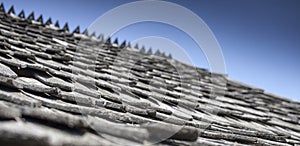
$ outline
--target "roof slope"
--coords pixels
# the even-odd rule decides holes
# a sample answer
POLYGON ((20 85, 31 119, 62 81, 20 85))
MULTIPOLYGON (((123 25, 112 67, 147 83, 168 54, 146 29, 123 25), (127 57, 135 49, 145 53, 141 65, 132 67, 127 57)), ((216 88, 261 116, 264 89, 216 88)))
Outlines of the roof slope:
POLYGON ((98 39, 77 33, 70 33, 66 26, 62 29, 54 26, 48 21, 44 24, 41 19, 36 22, 32 16, 27 19, 15 16, 13 10, 8 14, 1 11, 0 16, 0 134, 0 143, 6 145, 109 145, 124 144, 133 145, 148 144, 169 145, 279 145, 289 145, 300 144, 300 128, 299 124, 300 112, 300 104, 281 97, 266 93, 260 89, 243 84, 233 80, 224 75, 216 74, 181 63, 158 53, 154 55, 144 53, 123 44, 112 43, 108 40, 98 39))

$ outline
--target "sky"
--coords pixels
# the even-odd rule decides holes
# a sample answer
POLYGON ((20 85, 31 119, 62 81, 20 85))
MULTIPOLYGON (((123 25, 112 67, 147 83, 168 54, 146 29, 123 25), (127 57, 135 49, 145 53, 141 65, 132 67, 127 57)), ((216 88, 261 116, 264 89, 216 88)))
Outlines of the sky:
MULTIPOLYGON (((182 6, 190 10, 200 17, 207 25, 214 34, 222 50, 226 66, 226 72, 230 78, 261 88, 269 92, 298 101, 300 101, 300 64, 300 0, 206 0, 173 0, 172 2, 182 6)), ((23 9, 26 15, 34 11, 37 18, 42 13, 45 20, 51 16, 52 21, 59 20, 61 26, 68 21, 71 31, 78 25, 83 29, 88 27, 100 16, 106 12, 116 7, 134 1, 128 0, 101 1, 93 0, 45 0, 41 1, 31 0, 22 1, 18 0, 4 0, 6 11, 13 4, 17 14, 23 9)), ((209 69, 210 67, 205 56, 194 41, 188 35, 176 28, 165 24, 154 22, 144 22, 128 26, 113 35, 121 40, 134 41, 153 36, 157 36, 176 43, 184 49, 190 62, 196 66, 209 69)), ((149 46, 145 40, 146 48, 160 49, 167 52, 171 49, 163 49, 164 46, 149 46)), ((182 20, 179 14, 177 19, 182 20)))

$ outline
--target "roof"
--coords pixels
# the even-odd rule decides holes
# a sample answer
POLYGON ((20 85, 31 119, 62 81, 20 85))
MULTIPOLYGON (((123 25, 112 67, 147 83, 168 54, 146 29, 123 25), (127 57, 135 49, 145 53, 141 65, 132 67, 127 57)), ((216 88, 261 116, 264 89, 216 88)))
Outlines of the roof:
POLYGON ((78 28, 73 32, 69 32, 68 25, 61 28, 57 24, 53 25, 51 19, 44 23, 41 16, 36 21, 33 14, 25 18, 24 13, 16 16, 13 8, 6 13, 2 4, 0 10, 0 134, 0 143, 6 145, 145 145, 149 144, 164 145, 289 145, 300 144, 300 128, 299 124, 300 112, 300 103, 268 93, 261 89, 244 84, 231 79, 225 75, 213 73, 206 70, 182 63, 164 55, 160 52, 153 54, 134 48, 123 42, 120 46, 116 40, 113 44, 109 39, 97 38, 93 35, 89 36, 87 31, 81 34, 78 28))

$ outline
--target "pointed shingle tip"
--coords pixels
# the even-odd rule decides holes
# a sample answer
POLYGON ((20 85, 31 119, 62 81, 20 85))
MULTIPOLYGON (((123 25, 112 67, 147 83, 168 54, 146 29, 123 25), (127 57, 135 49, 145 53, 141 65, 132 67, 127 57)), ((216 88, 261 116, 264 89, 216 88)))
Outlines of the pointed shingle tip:
POLYGON ((85 29, 82 34, 86 36, 89 36, 88 31, 89 30, 85 29))
POLYGON ((105 35, 101 34, 97 37, 100 41, 104 41, 104 36, 105 35))
POLYGON ((73 31, 72 33, 76 33, 79 34, 80 32, 80 26, 77 26, 73 31))
POLYGON ((60 25, 58 19, 55 23, 55 27, 60 28, 60 25))
POLYGON ((154 55, 159 56, 161 56, 161 52, 158 50, 157 49, 154 55))
POLYGON ((147 53, 148 55, 152 55, 153 54, 152 49, 153 48, 150 48, 147 53))
POLYGON ((6 13, 5 12, 5 8, 3 3, 1 3, 0 6, 0 12, 6 13))
POLYGON ((118 45, 118 38, 116 38, 113 43, 114 44, 118 45))
POLYGON ((135 44, 134 48, 137 49, 139 49, 138 44, 135 44))
POLYGON ((25 13, 23 9, 18 15, 18 17, 23 18, 25 18, 25 13))
POLYGON ((52 23, 52 21, 51 16, 46 22, 45 24, 47 25, 51 25, 52 23))
POLYGON ((14 6, 12 5, 8 11, 7 13, 10 14, 15 14, 14 6))
POLYGON ((126 46, 126 41, 125 40, 121 43, 120 48, 125 48, 126 46))
POLYGON ((111 44, 111 39, 112 38, 108 37, 105 42, 105 44, 111 44))
POLYGON ((43 15, 40 15, 37 20, 37 22, 41 22, 39 23, 43 24, 43 15))
POLYGON ((89 36, 92 37, 96 37, 96 32, 94 32, 89 36))
POLYGON ((67 22, 62 29, 63 30, 69 32, 69 27, 67 22))
POLYGON ((34 16, 34 12, 31 12, 29 16, 28 15, 27 20, 35 20, 34 16))
POLYGON ((130 48, 131 48, 131 43, 129 41, 127 47, 130 48))
POLYGON ((140 51, 140 52, 144 54, 146 51, 145 47, 143 45, 140 51))

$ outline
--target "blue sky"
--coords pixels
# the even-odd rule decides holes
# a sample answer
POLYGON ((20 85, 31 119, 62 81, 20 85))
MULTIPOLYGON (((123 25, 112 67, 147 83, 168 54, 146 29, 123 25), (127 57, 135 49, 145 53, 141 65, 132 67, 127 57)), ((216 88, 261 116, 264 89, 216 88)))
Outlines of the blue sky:
MULTIPOLYGON (((191 0, 187 1, 179 0, 172 1, 189 9, 202 18, 214 33, 222 49, 229 77, 264 89, 269 92, 296 100, 300 101, 300 79, 298 75, 300 74, 300 31, 300 1, 296 0, 225 0, 191 0)), ((33 10, 37 16, 43 13, 44 19, 51 17, 53 21, 59 20, 61 26, 67 21, 71 29, 75 28, 78 24, 83 29, 88 27, 93 21, 104 13, 113 8, 132 1, 118 0, 111 1, 81 0, 66 0, 62 1, 56 0, 45 0, 41 1, 29 0, 25 1, 15 0, 3 1, 7 10, 13 3, 17 13, 23 8, 28 15, 33 10)), ((200 67, 209 68, 208 64, 203 54, 192 40, 185 34, 176 28, 160 23, 147 22, 136 24, 125 28, 113 36, 118 36, 121 40, 125 39, 131 41, 142 37, 153 36, 159 36, 167 38, 177 43, 185 49, 194 64, 200 67)), ((147 48, 151 47, 145 44, 147 48)))

